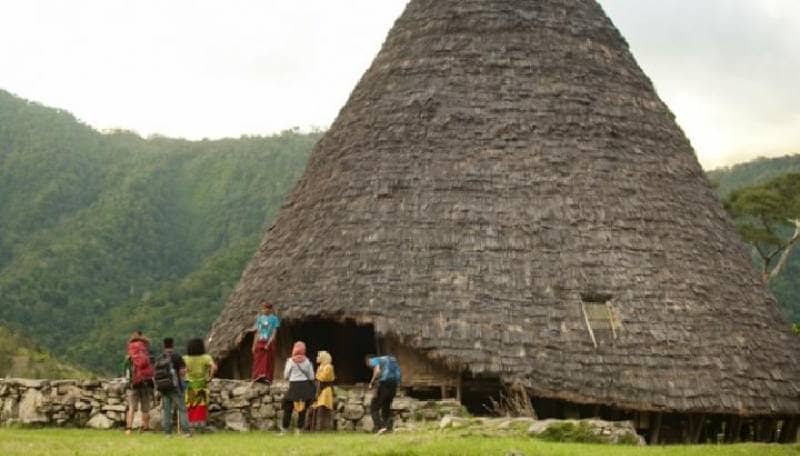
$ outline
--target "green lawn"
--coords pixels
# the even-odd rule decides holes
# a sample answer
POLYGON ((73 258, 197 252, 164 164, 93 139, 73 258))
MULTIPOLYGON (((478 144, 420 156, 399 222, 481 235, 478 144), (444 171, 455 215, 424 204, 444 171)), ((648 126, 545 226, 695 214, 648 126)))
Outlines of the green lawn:
POLYGON ((121 431, 109 431, 1 428, 0 433, 0 455, 7 455, 195 455, 237 455, 262 454, 287 456, 291 455, 306 456, 335 454, 358 455, 490 455, 564 456, 581 455, 603 456, 650 455, 656 456, 689 455, 708 456, 721 455, 764 456, 775 455, 800 455, 800 446, 760 445, 753 444, 726 446, 680 446, 645 448, 618 446, 549 443, 523 437, 492 437, 464 436, 451 432, 424 431, 419 433, 378 436, 364 434, 290 435, 280 436, 274 433, 257 432, 241 434, 223 433, 200 435, 189 439, 178 437, 168 439, 159 434, 125 436, 121 431))

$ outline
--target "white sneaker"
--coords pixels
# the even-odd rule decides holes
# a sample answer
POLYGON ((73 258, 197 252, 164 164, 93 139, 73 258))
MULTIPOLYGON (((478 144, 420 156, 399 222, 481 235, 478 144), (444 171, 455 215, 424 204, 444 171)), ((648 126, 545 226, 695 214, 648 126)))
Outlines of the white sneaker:
POLYGON ((385 433, 389 430, 388 429, 387 427, 384 427, 380 429, 375 433, 378 435, 380 435, 385 433))

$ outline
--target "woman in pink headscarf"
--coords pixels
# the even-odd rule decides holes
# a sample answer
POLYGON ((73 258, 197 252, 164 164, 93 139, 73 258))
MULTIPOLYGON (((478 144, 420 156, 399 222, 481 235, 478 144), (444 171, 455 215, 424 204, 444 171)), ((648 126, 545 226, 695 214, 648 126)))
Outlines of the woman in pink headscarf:
POLYGON ((306 356, 306 346, 304 342, 296 341, 292 350, 292 356, 286 360, 284 371, 284 379, 289 380, 289 388, 284 397, 282 405, 283 412, 281 432, 285 432, 289 428, 293 411, 298 412, 297 429, 303 429, 307 410, 311 402, 315 399, 316 389, 313 365, 306 356))

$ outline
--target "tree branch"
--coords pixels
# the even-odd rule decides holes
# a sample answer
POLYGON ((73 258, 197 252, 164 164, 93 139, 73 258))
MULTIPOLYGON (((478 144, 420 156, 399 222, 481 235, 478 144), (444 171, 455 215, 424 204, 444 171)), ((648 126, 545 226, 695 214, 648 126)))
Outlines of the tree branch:
POLYGON ((781 271, 785 266, 792 251, 794 245, 800 238, 800 218, 788 221, 795 226, 795 231, 793 235, 786 244, 786 245, 777 264, 768 275, 767 281, 774 279, 781 271))
POLYGON ((756 251, 761 258, 766 261, 770 258, 762 251, 762 250, 760 246, 753 242, 751 245, 756 251))

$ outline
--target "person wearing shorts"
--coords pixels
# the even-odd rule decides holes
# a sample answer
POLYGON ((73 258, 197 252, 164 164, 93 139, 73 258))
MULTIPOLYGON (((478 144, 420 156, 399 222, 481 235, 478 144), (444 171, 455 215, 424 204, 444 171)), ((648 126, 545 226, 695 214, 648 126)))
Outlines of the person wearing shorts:
POLYGON ((142 412, 143 430, 145 427, 145 416, 148 417, 147 421, 149 426, 149 413, 152 407, 153 399, 153 385, 145 386, 137 386, 130 387, 127 392, 127 402, 129 410, 134 413, 138 410, 142 412))
POLYGON ((154 387, 152 366, 149 360, 149 340, 139 331, 135 331, 131 336, 128 342, 128 354, 125 359, 124 368, 126 377, 128 381, 128 387, 126 395, 128 408, 126 415, 126 434, 131 434, 134 416, 138 409, 141 413, 141 431, 149 430, 150 417, 149 412, 152 406, 154 393, 154 387), (142 368, 136 368, 137 362, 142 368))

